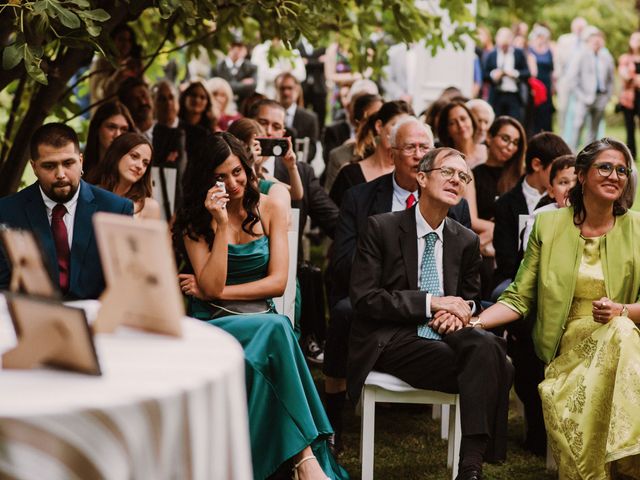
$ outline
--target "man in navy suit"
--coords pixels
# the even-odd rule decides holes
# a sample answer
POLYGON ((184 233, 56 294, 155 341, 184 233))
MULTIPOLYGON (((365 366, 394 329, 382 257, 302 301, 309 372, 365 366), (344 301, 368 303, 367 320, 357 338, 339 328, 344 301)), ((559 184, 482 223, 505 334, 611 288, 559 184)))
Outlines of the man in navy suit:
POLYGON ((513 38, 511 30, 507 28, 500 28, 496 35, 496 48, 487 54, 484 64, 484 80, 490 82, 489 97, 489 102, 493 108, 496 116, 505 115, 511 116, 522 122, 524 118, 525 96, 521 94, 528 91, 528 80, 530 73, 525 55, 522 49, 515 48, 511 45, 513 38))
MULTIPOLYGON (((98 298, 105 286, 91 218, 96 211, 103 211, 129 215, 133 215, 133 205, 131 201, 91 185, 81 180, 82 170, 82 156, 79 150, 79 142, 75 131, 65 124, 51 123, 42 126, 35 132, 31 140, 31 165, 38 181, 16 194, 0 199, 0 222, 8 226, 32 231, 42 247, 44 257, 49 266, 53 281, 60 287, 66 299, 83 299, 98 298)), ((0 288, 7 288, 11 277, 11 268, 0 250, 0 288)))

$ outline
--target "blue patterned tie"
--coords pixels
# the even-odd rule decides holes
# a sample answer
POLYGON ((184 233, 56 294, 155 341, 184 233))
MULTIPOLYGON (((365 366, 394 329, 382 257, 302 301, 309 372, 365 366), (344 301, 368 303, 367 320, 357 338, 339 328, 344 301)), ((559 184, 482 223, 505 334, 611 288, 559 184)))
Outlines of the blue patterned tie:
MULTIPOLYGON (((438 238, 436 232, 431 232, 424 236, 425 240, 425 247, 421 262, 419 282, 419 287, 421 291, 426 291, 432 294, 432 296, 442 296, 442 292, 439 279, 435 256, 435 245, 438 238)), ((438 340, 442 338, 439 334, 425 323, 418 326, 418 336, 429 339, 438 340)))

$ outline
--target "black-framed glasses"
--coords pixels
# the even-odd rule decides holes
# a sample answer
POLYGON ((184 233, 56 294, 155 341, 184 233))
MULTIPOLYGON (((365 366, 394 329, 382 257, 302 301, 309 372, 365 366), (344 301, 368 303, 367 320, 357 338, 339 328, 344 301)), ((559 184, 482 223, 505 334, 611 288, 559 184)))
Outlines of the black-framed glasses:
POLYGON ((404 154, 408 156, 411 155, 415 155, 418 149, 423 153, 427 153, 431 149, 431 145, 424 143, 419 144, 407 144, 401 147, 393 147, 393 149, 401 151, 404 154))
POLYGON ((426 173, 434 171, 439 171, 444 179, 451 179, 457 173, 459 180, 465 183, 465 184, 469 184, 472 180, 472 176, 464 171, 458 170, 448 167, 440 167, 438 168, 434 168, 426 170, 422 170, 426 173))
POLYGON ((592 167, 596 168, 599 174, 603 177, 607 178, 611 176, 614 170, 619 178, 626 178, 631 174, 631 169, 625 166, 621 165, 615 166, 609 162, 601 162, 599 163, 593 163, 592 167))
POLYGON ((517 148, 519 147, 520 139, 513 139, 507 135, 505 134, 497 134, 498 138, 508 146, 508 145, 512 145, 513 147, 517 148))

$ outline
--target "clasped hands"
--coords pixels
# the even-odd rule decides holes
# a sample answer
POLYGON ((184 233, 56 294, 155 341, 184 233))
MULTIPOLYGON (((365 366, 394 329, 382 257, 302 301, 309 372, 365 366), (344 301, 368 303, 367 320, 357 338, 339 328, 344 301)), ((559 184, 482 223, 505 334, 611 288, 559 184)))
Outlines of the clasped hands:
POLYGON ((435 331, 442 335, 447 335, 467 326, 471 318, 471 308, 468 302, 460 297, 450 296, 431 296, 431 304, 432 318, 428 324, 435 331))
POLYGON ((603 297, 600 299, 592 302, 593 307, 592 310, 594 321, 604 324, 609 322, 614 317, 621 315, 623 310, 623 305, 612 301, 608 297, 603 297))

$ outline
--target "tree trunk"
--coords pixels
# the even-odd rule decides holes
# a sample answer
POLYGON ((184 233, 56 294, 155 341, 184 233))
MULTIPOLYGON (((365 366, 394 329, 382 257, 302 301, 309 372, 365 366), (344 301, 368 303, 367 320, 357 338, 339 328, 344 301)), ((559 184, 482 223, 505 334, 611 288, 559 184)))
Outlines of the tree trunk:
POLYGON ((0 172, 0 197, 13 193, 17 190, 29 157, 29 142, 36 129, 41 126, 66 89, 68 81, 77 70, 86 62, 87 56, 93 55, 90 48, 80 49, 74 49, 70 48, 54 62, 49 70, 48 85, 42 85, 35 94, 26 113, 22 119, 13 141, 7 160, 2 165, 0 172))

